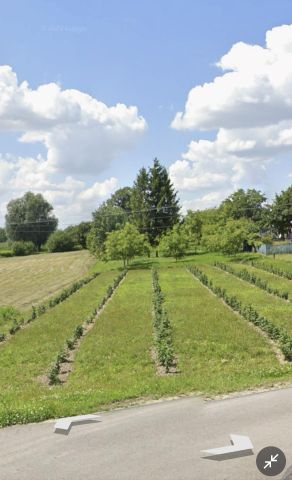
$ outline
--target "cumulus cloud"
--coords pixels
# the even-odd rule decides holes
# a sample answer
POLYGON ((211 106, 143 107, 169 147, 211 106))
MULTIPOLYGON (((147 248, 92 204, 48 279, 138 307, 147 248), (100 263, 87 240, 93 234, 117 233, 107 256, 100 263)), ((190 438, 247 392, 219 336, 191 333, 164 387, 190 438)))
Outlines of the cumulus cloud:
POLYGON ((0 213, 4 211, 8 199, 19 196, 28 190, 41 192, 55 207, 62 220, 75 215, 75 222, 82 219, 84 215, 89 216, 91 211, 117 187, 117 179, 111 178, 100 182, 95 180, 118 154, 133 147, 147 127, 145 119, 138 114, 137 107, 119 103, 113 106, 109 106, 87 94, 75 89, 63 89, 56 83, 41 85, 35 89, 31 89, 27 81, 19 82, 16 74, 9 65, 0 66, 0 132, 17 132, 20 142, 33 143, 40 142, 47 150, 46 156, 39 155, 34 158, 15 157, 11 154, 0 154, 0 196, 1 206, 0 213))
POLYGON ((146 129, 146 122, 143 117, 138 115, 137 107, 133 106, 129 107, 121 103, 111 107, 83 92, 73 89, 62 90, 58 84, 54 83, 42 85, 35 90, 31 89, 26 81, 19 83, 16 74, 10 66, 0 66, 0 130, 22 132, 20 140, 24 142, 42 142, 48 150, 47 159, 51 166, 64 172, 88 174, 102 171, 115 156, 119 152, 132 146, 146 129))
POLYGON ((292 119, 292 84, 291 80, 292 68, 291 60, 292 52, 292 24, 276 27, 266 33, 266 46, 250 45, 243 42, 235 43, 227 54, 221 58, 217 65, 224 74, 215 78, 212 82, 197 86, 191 89, 183 112, 177 113, 172 123, 173 128, 181 129, 190 128, 206 129, 215 128, 237 128, 256 127, 275 124, 286 119, 292 119))
POLYGON ((2 188, 0 190, 0 215, 4 216, 6 212, 6 205, 11 198, 16 198, 23 195, 28 190, 36 193, 41 192, 48 201, 53 204, 55 213, 63 226, 76 223, 82 220, 89 220, 91 216, 91 212, 104 200, 115 191, 118 185, 118 180, 113 177, 100 182, 95 182, 90 185, 69 175, 59 180, 55 178, 55 173, 48 168, 48 162, 40 156, 37 159, 29 157, 6 158, 5 156, 0 158, 0 180, 2 188))
POLYGON ((209 194, 215 194, 214 199, 221 197, 220 192, 231 191, 242 186, 264 185, 266 171, 276 155, 291 151, 292 145, 292 25, 282 25, 267 32, 265 46, 247 44, 239 41, 218 61, 217 66, 222 72, 212 82, 196 86, 190 91, 183 111, 176 114, 171 125, 176 130, 218 130, 214 140, 201 140, 191 142, 181 159, 171 165, 170 172, 176 187, 186 191, 197 191, 197 205, 205 198, 207 205, 210 199, 209 194))

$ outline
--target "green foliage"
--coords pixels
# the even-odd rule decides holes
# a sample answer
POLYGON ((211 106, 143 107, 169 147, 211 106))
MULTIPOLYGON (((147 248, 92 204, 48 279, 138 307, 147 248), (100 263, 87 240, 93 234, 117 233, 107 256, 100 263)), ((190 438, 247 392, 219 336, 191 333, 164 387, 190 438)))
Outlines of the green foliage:
POLYGON ((15 320, 21 323, 23 322, 23 314, 13 306, 7 306, 5 307, 1 307, 0 314, 0 318, 5 322, 11 322, 15 320))
POLYGON ((142 233, 148 234, 150 227, 150 214, 149 207, 150 201, 149 194, 150 196, 149 188, 149 175, 146 169, 143 167, 138 173, 136 178, 132 189, 131 204, 131 221, 138 229, 142 233))
POLYGON ((59 252, 63 252, 70 251, 74 250, 75 244, 74 245, 74 240, 72 236, 70 233, 63 231, 57 231, 53 233, 52 233, 49 238, 46 244, 46 249, 47 247, 48 252, 52 253, 59 252))
POLYGON ((214 285, 212 281, 197 267, 189 267, 189 271, 204 285, 212 291, 216 296, 220 298, 230 307, 236 312, 237 312, 243 317, 261 329, 272 339, 278 342, 280 348, 285 357, 285 360, 292 361, 292 339, 284 328, 276 325, 265 317, 260 315, 251 305, 243 305, 235 296, 228 295, 225 289, 214 285))
POLYGON ((261 237, 261 242, 264 244, 268 245, 272 245, 273 243, 273 239, 271 235, 266 234, 261 237))
POLYGON ((152 273, 153 297, 154 319, 153 323, 155 338, 155 345, 159 364, 163 366, 168 373, 170 369, 174 364, 174 351, 172 337, 172 328, 165 309, 163 306, 163 295, 159 283, 157 270, 153 270, 152 273))
POLYGON ((104 202, 93 214, 93 218, 92 225, 91 229, 87 237, 87 246, 91 253, 97 256, 98 258, 103 259, 105 254, 105 242, 107 238, 107 234, 111 232, 118 230, 124 226, 125 222, 125 213, 123 209, 115 205, 112 205, 108 202, 104 202))
POLYGON ((244 219, 238 220, 227 220, 225 224, 222 224, 211 232, 205 233, 203 237, 202 242, 208 251, 219 251, 228 255, 232 255, 244 251, 246 246, 253 247, 261 243, 258 226, 252 221, 244 219))
POLYGON ((239 189, 228 197, 227 199, 223 201, 220 207, 226 217, 236 220, 244 218, 253 221, 253 222, 263 224, 265 221, 266 215, 270 209, 265 205, 267 199, 265 195, 261 192, 254 189, 247 189, 245 192, 243 189, 239 189))
POLYGON ((6 232, 5 228, 0 228, 0 243, 2 243, 6 242, 8 238, 6 232))
POLYGON ((21 325, 21 324, 17 322, 14 318, 13 323, 10 329, 9 330, 10 335, 14 335, 19 329, 20 331, 21 325))
POLYGON ((67 227, 64 231, 65 233, 70 235, 73 243, 76 248, 80 247, 84 249, 87 247, 87 237, 90 231, 91 227, 91 222, 81 222, 80 224, 67 227))
POLYGON ((150 222, 149 238, 152 245, 156 245, 161 235, 176 224, 179 220, 179 215, 180 207, 176 192, 167 172, 166 168, 161 165, 157 158, 154 161, 152 166, 149 171, 149 195, 148 199, 150 222))
POLYGON ((74 348, 75 343, 74 339, 67 339, 66 341, 66 345, 69 350, 73 350, 74 348))
POLYGON ((74 333, 73 339, 77 340, 82 337, 84 330, 82 325, 78 325, 75 330, 74 333))
POLYGON ((50 385, 56 385, 61 383, 61 382, 58 375, 59 375, 60 369, 60 362, 59 364, 56 360, 51 366, 48 373, 48 380, 50 385))
POLYGON ((180 208, 176 193, 170 180, 166 169, 160 165, 159 161, 155 158, 152 168, 147 172, 144 167, 140 170, 134 183, 133 188, 127 187, 118 190, 93 213, 93 217, 92 226, 87 237, 87 246, 91 253, 103 260, 106 256, 106 248, 105 244, 108 234, 122 229, 126 223, 131 223, 136 226, 139 232, 148 236, 148 239, 152 245, 157 245, 159 237, 176 223, 179 221, 179 212, 180 208))
POLYGON ((23 256, 30 255, 34 253, 36 253, 36 248, 35 244, 31 241, 16 241, 11 244, 11 247, 12 255, 17 256, 23 256))
POLYGON ((57 361, 59 364, 67 362, 69 358, 69 356, 68 352, 64 349, 63 349, 58 353, 57 357, 57 361))
POLYGON ((292 280, 292 273, 291 273, 280 268, 276 266, 263 262, 258 261, 256 262, 251 261, 250 263, 252 266, 261 270, 264 270, 268 272, 276 275, 282 277, 292 280))
POLYGON ((247 269, 243 269, 238 271, 231 267, 231 266, 221 262, 216 261, 214 264, 216 267, 231 274, 260 288, 270 294, 272 294, 281 298, 288 300, 288 292, 284 292, 269 286, 267 282, 259 277, 251 273, 247 269))
POLYGON ((7 331, 11 335, 15 334, 22 326, 24 323, 24 318, 22 313, 14 307, 10 306, 4 306, 0 308, 0 324, 4 331, 1 332, 0 337, 0 342, 6 340, 6 335, 7 331))
POLYGON ((133 225, 127 222, 124 227, 120 230, 108 234, 107 239, 105 243, 105 254, 107 259, 113 260, 118 259, 122 259, 125 267, 135 256, 144 254, 149 250, 149 246, 147 241, 145 235, 139 233, 138 229, 133 225))
POLYGON ((202 229, 203 223, 202 216, 200 211, 196 211, 188 210, 187 215, 184 217, 183 224, 185 231, 185 232, 188 236, 188 239, 191 244, 195 247, 199 245, 202 237, 202 229))
POLYGON ((159 245, 159 249, 165 257, 173 257, 177 260, 182 257, 186 254, 189 243, 189 236, 186 232, 185 228, 179 225, 175 225, 172 230, 167 232, 161 239, 159 245))
POLYGON ((177 198, 177 194, 170 179, 166 168, 162 166, 158 160, 154 159, 153 165, 148 172, 143 167, 139 172, 133 187, 131 203, 132 207, 132 214, 131 219, 141 233, 148 233, 149 240, 152 245, 157 245, 160 236, 175 225, 179 220, 179 202, 177 198))
POLYGON ((111 205, 120 208, 125 212, 131 212, 131 204, 132 192, 132 188, 128 187, 124 187, 117 190, 113 193, 108 201, 107 200, 108 205, 111 205))
POLYGON ((58 221, 52 214, 53 207, 47 202, 41 194, 35 194, 31 192, 27 192, 23 197, 16 199, 10 201, 7 206, 7 213, 5 218, 6 222, 6 230, 9 240, 14 241, 31 241, 39 249, 41 245, 45 244, 50 234, 55 231, 58 221))
POLYGON ((287 234, 288 230, 291 225, 290 223, 292 219, 292 185, 275 197, 274 201, 272 205, 271 214, 271 223, 276 233, 283 235, 287 234))

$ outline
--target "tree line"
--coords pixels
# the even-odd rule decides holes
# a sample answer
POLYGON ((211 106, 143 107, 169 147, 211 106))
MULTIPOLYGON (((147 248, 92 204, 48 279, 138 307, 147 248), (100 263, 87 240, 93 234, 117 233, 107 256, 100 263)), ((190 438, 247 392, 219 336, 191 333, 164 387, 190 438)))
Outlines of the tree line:
POLYGON ((5 229, 0 229, 0 240, 13 242, 15 254, 32 253, 39 250, 45 245, 48 251, 66 251, 78 248, 88 248, 92 254, 103 260, 114 259, 123 259, 125 266, 135 255, 150 255, 151 251, 178 259, 189 251, 195 251, 199 248, 205 251, 219 251, 228 254, 255 249, 262 243, 271 243, 275 238, 282 239, 289 237, 292 226, 292 186, 276 195, 273 202, 269 203, 266 196, 256 189, 238 190, 224 200, 218 207, 201 210, 189 210, 183 215, 177 193, 165 167, 155 158, 151 167, 140 169, 132 186, 119 189, 114 193, 92 213, 92 221, 70 226, 62 230, 58 230, 58 221, 53 212, 53 208, 41 194, 26 193, 23 197, 8 202, 5 220, 5 229))

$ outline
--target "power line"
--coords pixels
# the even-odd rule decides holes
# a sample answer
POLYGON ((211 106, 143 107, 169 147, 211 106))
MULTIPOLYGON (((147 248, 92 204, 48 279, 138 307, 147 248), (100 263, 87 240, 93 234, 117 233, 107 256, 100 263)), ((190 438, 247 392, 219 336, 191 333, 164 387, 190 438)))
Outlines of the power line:
MULTIPOLYGON (((135 214, 157 211, 158 212, 164 212, 163 216, 155 216, 155 220, 159 220, 169 218, 177 217, 178 213, 166 214, 169 210, 175 209, 175 207, 152 207, 149 209, 144 209, 111 213, 105 214, 99 214, 99 218, 122 217, 129 217, 135 214)), ((51 219, 44 220, 40 220, 33 222, 28 222, 30 221, 20 223, 14 222, 8 223, 7 226, 12 228, 14 225, 19 233, 43 233, 48 231, 46 229, 42 230, 38 229, 32 231, 27 225, 41 226, 40 227, 48 226, 56 220, 53 218, 51 219), (20 228, 23 226, 24 228, 20 228)), ((254 207, 240 207, 235 210, 239 212, 242 211, 258 211, 260 214, 260 210, 271 206, 267 204, 262 206, 254 207)), ((282 208, 286 208, 292 207, 292 203, 288 203, 280 206, 282 208)), ((75 226, 70 223, 62 223, 63 226, 75 226)), ((204 212, 204 210, 190 210, 196 212, 204 212)), ((211 209, 219 210, 220 207, 211 207, 211 209)), ((162 228, 172 227, 172 225, 161 227, 162 228)), ((92 223, 93 220, 86 221, 92 223)), ((230 205, 232 207, 232 201, 230 205)))

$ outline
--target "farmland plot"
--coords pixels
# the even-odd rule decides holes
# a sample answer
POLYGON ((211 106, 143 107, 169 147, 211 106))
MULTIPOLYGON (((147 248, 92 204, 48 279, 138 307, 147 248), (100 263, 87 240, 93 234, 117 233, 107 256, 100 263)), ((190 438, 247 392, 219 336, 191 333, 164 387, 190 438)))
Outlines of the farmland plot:
POLYGON ((87 251, 72 252, 34 255, 25 257, 0 258, 0 306, 12 305, 21 309, 28 309, 32 304, 36 304, 45 300, 60 290, 66 287, 87 273, 89 268, 94 264, 94 260, 87 251))
POLYGON ((264 291, 248 283, 212 266, 203 265, 199 265, 200 270, 208 275, 209 278, 214 281, 215 284, 223 288, 225 288, 230 295, 235 295, 238 299, 246 305, 251 305, 262 315, 272 320, 274 324, 284 328, 291 336, 292 332, 292 324, 291 320, 292 312, 292 307, 290 303, 284 300, 268 294, 264 291))
POLYGON ((49 389, 42 380, 45 376, 51 363, 64 344, 67 338, 70 338, 75 327, 83 322, 106 293, 108 287, 114 279, 116 272, 105 272, 75 293, 66 301, 58 305, 37 319, 33 323, 13 337, 7 343, 0 346, 0 362, 1 366, 0 387, 0 421, 1 419, 1 406, 8 404, 10 409, 14 406, 25 406, 26 402, 37 401, 49 389))
POLYGON ((166 307, 172 322, 174 337, 174 349, 178 357, 178 365, 181 372, 181 384, 184 389, 203 391, 226 391, 243 388, 268 379, 273 368, 281 376, 281 368, 267 341, 253 329, 239 316, 235 314, 189 274, 184 268, 160 271, 160 281, 165 297, 166 307))

